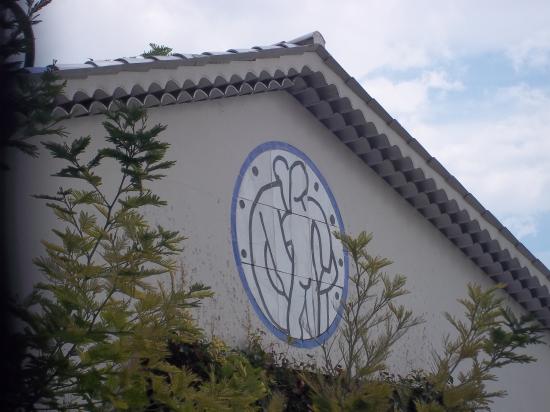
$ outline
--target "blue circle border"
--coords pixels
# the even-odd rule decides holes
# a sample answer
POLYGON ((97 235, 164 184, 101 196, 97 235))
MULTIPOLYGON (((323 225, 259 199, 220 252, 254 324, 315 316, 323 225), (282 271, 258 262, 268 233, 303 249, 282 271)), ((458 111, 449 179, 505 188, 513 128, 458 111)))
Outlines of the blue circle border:
POLYGON ((337 204, 333 194, 329 186, 324 177, 316 166, 307 155, 290 144, 280 141, 269 141, 258 146, 249 153, 240 169, 233 191, 231 206, 231 233, 233 252, 240 278, 249 299, 256 313, 266 327, 278 338, 294 346, 302 348, 313 348, 321 344, 331 337, 333 333, 337 330, 341 318, 342 310, 342 303, 346 301, 348 290, 349 268, 349 260, 347 251, 344 247, 344 285, 342 293, 341 304, 337 310, 338 314, 335 319, 327 330, 317 337, 309 339, 301 339, 291 338, 281 330, 274 325, 265 315, 257 303, 251 291, 245 276, 240 255, 238 248, 236 229, 236 210, 238 195, 243 178, 251 163, 262 153, 269 150, 282 150, 290 152, 305 161, 314 172, 323 186, 335 211, 338 224, 341 233, 345 233, 343 221, 337 204))

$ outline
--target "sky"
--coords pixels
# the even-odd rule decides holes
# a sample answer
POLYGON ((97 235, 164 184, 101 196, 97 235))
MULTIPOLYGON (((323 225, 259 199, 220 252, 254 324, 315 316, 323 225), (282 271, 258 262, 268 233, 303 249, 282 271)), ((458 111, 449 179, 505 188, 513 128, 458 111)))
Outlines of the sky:
POLYGON ((36 26, 37 65, 50 64, 54 58, 61 63, 81 63, 90 58, 97 60, 140 55, 151 42, 171 46, 175 52, 194 53, 271 44, 317 30, 325 37, 327 50, 395 118, 472 193, 490 210, 540 259, 550 268, 550 1, 469 1, 342 0, 338 1, 303 0, 299 2, 282 0, 268 2, 208 0, 54 0, 41 14, 42 23, 36 26))

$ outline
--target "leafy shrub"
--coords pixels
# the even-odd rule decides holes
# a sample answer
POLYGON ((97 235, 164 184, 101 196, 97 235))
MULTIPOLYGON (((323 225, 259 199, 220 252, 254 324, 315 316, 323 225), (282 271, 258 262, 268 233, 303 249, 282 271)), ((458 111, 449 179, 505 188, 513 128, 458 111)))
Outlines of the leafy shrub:
POLYGON ((267 393, 261 373, 239 354, 218 352, 208 363, 215 366, 208 370, 168 361, 170 349, 179 345, 199 345, 203 336, 189 310, 211 295, 209 288, 199 284, 187 285, 176 278, 176 255, 180 252, 183 238, 178 232, 150 226, 143 214, 144 207, 162 207, 167 204, 151 190, 150 183, 164 178, 163 172, 175 163, 164 159, 169 145, 157 138, 166 128, 160 124, 148 128, 146 112, 139 108, 129 109, 121 105, 117 111, 106 113, 107 146, 88 154, 91 137, 81 137, 68 142, 49 142, 44 144, 53 157, 64 160, 65 165, 56 175, 75 183, 76 187, 61 188, 55 195, 38 195, 65 226, 64 230, 53 230, 58 242, 43 242, 47 255, 34 260, 45 279, 26 300, 13 305, 12 309, 22 327, 12 338, 10 365, 12 387, 3 403, 8 409, 33 410, 153 410, 248 410, 267 393), (119 165, 119 176, 110 174, 107 182, 102 178, 100 165, 107 160, 119 165))
POLYGON ((495 370, 511 364, 524 364, 534 362, 534 358, 522 351, 529 346, 542 343, 542 327, 528 316, 516 317, 499 295, 502 284, 483 291, 478 285, 468 285, 468 298, 458 300, 465 309, 464 317, 459 317, 446 313, 446 317, 455 330, 455 336, 443 336, 443 353, 435 353, 433 370, 414 370, 404 376, 392 374, 385 364, 393 345, 406 331, 420 322, 411 312, 395 304, 394 300, 407 293, 403 275, 390 276, 381 270, 391 264, 388 260, 370 255, 366 249, 372 237, 363 232, 356 237, 339 236, 350 254, 356 272, 350 277, 352 293, 342 312, 342 325, 333 341, 321 345, 324 362, 317 366, 313 361, 306 364, 290 361, 283 355, 263 348, 261 333, 251 334, 245 354, 254 365, 266 371, 272 393, 279 393, 287 398, 286 406, 279 410, 407 412, 468 412, 489 409, 493 398, 506 396, 504 391, 489 392, 486 387, 487 383, 496 380, 495 370))

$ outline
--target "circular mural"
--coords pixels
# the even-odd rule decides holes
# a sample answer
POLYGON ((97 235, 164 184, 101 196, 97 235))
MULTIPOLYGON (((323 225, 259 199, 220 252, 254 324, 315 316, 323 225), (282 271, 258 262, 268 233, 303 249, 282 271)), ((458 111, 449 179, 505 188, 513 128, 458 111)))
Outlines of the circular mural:
POLYGON ((318 169, 306 155, 291 145, 281 142, 268 142, 257 147, 246 158, 236 182, 232 201, 231 220, 233 251, 242 282, 255 311, 264 323, 276 336, 297 346, 312 347, 324 342, 337 328, 341 306, 347 295, 348 273, 348 260, 346 252, 334 235, 335 231, 344 232, 343 222, 336 202, 328 185, 318 169))

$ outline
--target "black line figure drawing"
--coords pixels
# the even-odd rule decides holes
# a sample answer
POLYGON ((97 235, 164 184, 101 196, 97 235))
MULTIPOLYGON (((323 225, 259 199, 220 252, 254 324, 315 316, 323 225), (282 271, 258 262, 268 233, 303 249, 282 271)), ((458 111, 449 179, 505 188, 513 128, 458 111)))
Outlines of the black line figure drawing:
POLYGON ((248 286, 260 310, 272 325, 286 336, 298 340, 315 339, 327 331, 336 319, 343 294, 345 271, 343 265, 344 253, 341 245, 332 234, 337 229, 336 213, 323 184, 319 183, 319 178, 309 165, 296 154, 282 150, 263 152, 263 161, 253 161, 246 172, 248 181, 248 199, 239 197, 239 224, 247 227, 238 228, 238 245, 248 286))

